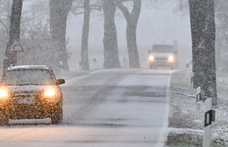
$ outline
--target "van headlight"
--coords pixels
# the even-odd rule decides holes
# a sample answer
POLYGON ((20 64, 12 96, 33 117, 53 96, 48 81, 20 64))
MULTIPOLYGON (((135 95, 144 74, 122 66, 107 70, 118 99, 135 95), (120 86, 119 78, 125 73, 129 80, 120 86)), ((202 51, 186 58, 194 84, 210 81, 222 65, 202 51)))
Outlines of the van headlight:
POLYGON ((155 60, 154 59, 154 56, 150 56, 149 59, 151 61, 155 60))
POLYGON ((171 55, 168 59, 169 62, 173 62, 174 61, 174 57, 172 56, 171 55))

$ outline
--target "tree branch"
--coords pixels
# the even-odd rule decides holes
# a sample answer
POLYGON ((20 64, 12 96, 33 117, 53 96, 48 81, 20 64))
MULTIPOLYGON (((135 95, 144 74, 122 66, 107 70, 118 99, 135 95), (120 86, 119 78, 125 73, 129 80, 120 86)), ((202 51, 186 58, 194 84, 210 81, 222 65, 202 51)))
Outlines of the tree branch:
POLYGON ((5 28, 8 34, 8 27, 4 24, 2 20, 0 19, 1 24, 2 23, 5 28))
POLYGON ((75 15, 85 14, 83 13, 85 12, 78 12, 78 13, 71 10, 69 11, 75 15))
POLYGON ((92 10, 96 10, 101 11, 102 6, 100 5, 90 5, 90 9, 92 10))
POLYGON ((80 6, 75 6, 70 10, 73 11, 74 11, 78 9, 83 9, 85 7, 82 5, 80 6))
MULTIPOLYGON (((135 18, 139 18, 140 13, 141 9, 141 0, 133 0, 134 4, 131 14, 131 15, 135 17, 135 18)), ((139 19, 137 19, 137 20, 138 20, 139 19)))
POLYGON ((123 5, 121 1, 117 0, 114 0, 114 4, 116 4, 116 5, 122 12, 126 19, 126 20, 130 19, 130 15, 131 15, 126 6, 123 5))

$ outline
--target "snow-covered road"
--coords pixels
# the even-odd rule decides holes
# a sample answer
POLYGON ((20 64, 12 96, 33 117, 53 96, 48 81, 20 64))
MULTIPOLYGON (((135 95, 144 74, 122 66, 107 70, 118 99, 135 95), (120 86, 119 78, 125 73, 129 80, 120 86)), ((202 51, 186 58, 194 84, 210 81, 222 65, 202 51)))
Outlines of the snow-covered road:
POLYGON ((0 127, 0 147, 41 147, 100 147, 163 147, 166 136, 166 130, 168 123, 168 90, 170 75, 173 71, 165 70, 151 70, 143 69, 117 70, 104 70, 96 71, 86 75, 67 81, 62 87, 64 95, 64 102, 63 106, 64 112, 64 118, 61 125, 50 125, 50 119, 26 121, 28 120, 10 120, 10 122, 15 125, 4 127, 0 127), (37 123, 42 123, 38 125, 37 123))

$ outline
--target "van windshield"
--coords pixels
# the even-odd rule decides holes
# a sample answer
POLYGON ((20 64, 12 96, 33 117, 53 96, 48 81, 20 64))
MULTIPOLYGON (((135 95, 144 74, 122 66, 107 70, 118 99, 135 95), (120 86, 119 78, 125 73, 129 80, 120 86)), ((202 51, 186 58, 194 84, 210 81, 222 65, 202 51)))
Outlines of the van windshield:
POLYGON ((157 53, 173 53, 173 46, 171 45, 153 45, 152 50, 152 52, 157 53))

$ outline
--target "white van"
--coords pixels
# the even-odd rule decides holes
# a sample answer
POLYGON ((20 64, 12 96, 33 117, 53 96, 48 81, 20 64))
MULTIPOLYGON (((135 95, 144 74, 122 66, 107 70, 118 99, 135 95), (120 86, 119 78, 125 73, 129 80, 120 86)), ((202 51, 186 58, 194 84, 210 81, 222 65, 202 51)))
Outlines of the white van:
POLYGON ((172 69, 177 69, 178 67, 178 52, 176 46, 177 45, 172 45, 158 44, 154 44, 152 47, 152 49, 148 51, 149 55, 149 68, 152 69, 156 69, 158 67, 170 67, 172 69))

